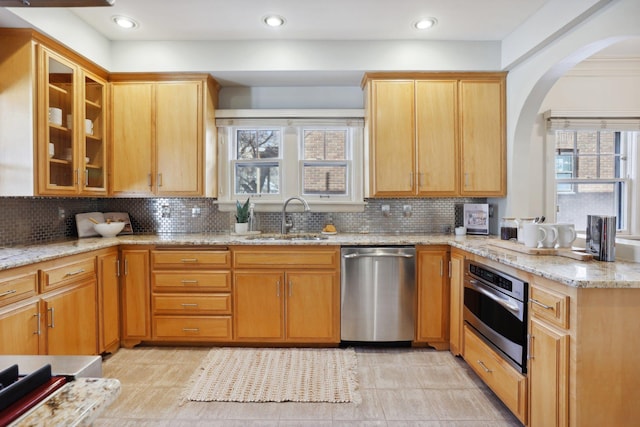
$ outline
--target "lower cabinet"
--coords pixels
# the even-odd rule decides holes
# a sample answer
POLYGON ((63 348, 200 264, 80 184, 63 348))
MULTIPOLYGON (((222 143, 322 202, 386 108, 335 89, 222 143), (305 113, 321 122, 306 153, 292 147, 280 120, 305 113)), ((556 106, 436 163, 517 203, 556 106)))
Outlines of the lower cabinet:
POLYGON ((49 294, 42 299, 44 305, 46 337, 46 354, 53 355, 91 355, 97 353, 97 313, 96 290, 97 284, 96 279, 92 278, 74 285, 67 286, 49 294))
POLYGON ((0 329, 2 332, 0 335, 0 354, 11 354, 36 355, 41 353, 40 348, 41 325, 40 323, 41 313, 40 308, 41 304, 39 298, 33 298, 27 301, 12 305, 11 308, 0 310, 0 329))
POLYGON ((121 279, 121 316, 122 323, 121 342, 124 347, 132 347, 144 340, 151 339, 150 303, 149 249, 141 248, 123 248, 121 254, 123 269, 121 279))
POLYGON ((450 254, 450 304, 449 321, 450 325, 449 346, 450 350, 453 355, 461 355, 463 350, 463 295, 464 275, 465 253, 453 247, 450 254))
POLYGON ((464 346, 463 357, 469 365, 515 415, 523 424, 527 425, 527 378, 514 369, 500 356, 490 348, 472 331, 464 325, 463 334, 464 346))
POLYGON ((439 350, 449 349, 449 255, 448 246, 417 246, 417 292, 418 298, 417 315, 417 326, 416 341, 425 343, 439 350))
POLYGON ((240 342, 299 343, 336 344, 340 342, 339 320, 339 247, 326 247, 318 248, 266 247, 254 248, 244 247, 234 250, 234 340, 240 342))
POLYGON ((118 250, 114 248, 105 254, 98 255, 97 259, 98 275, 98 310, 99 314, 98 318, 99 328, 99 353, 112 352, 119 348, 120 336, 120 298, 119 285, 120 267, 118 250))

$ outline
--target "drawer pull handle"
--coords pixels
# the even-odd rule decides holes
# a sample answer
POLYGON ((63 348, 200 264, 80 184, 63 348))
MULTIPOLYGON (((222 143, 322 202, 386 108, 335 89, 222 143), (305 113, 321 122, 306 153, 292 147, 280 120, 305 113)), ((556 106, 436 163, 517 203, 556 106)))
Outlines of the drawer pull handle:
POLYGON ((482 367, 485 372, 489 373, 493 372, 480 360, 478 360, 477 363, 482 367))
POLYGON ((14 288, 13 290, 9 290, 4 292, 0 294, 0 297, 3 297, 8 295, 15 294, 17 292, 14 288))
POLYGON ((198 282, 198 280, 188 280, 184 279, 186 280, 181 280, 181 283, 184 284, 197 284, 198 282))
POLYGON ((50 312, 50 316, 51 322, 48 326, 48 327, 53 328, 55 328, 55 318, 54 320, 55 311, 54 307, 52 307, 47 310, 50 312))
POLYGON ((198 307, 198 304, 196 303, 182 303, 181 306, 186 307, 198 307))
POLYGON ((183 328, 183 332, 199 332, 199 328, 183 328))
POLYGON ((181 262, 186 263, 194 263, 198 262, 198 259, 196 258, 185 258, 181 259, 181 262))
POLYGON ((80 269, 78 270, 73 272, 69 272, 65 274, 65 277, 68 277, 77 275, 85 272, 85 270, 84 269, 80 269))
POLYGON ((532 303, 544 308, 545 309, 555 310, 554 309, 554 307, 552 306, 547 305, 535 299, 531 298, 530 300, 532 303))

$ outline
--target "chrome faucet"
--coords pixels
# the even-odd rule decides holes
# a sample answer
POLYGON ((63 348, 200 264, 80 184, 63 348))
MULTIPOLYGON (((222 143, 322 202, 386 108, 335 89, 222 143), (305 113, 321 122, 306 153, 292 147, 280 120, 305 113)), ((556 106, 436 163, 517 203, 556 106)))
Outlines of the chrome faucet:
POLYGON ((300 197, 294 197, 289 198, 284 202, 282 211, 281 234, 287 234, 288 229, 291 225, 287 224, 286 217, 286 209, 288 204, 294 199, 300 201, 304 206, 304 211, 309 213, 310 208, 306 200, 300 197))

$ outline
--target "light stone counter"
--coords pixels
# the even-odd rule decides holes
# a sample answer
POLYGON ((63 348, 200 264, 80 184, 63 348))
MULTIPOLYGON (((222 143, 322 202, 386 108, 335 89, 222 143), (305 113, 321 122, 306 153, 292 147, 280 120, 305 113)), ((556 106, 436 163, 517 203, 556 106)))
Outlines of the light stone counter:
POLYGON ((79 378, 74 381, 67 383, 49 396, 28 412, 9 425, 13 427, 78 426, 90 426, 102 412, 106 408, 119 396, 121 387, 118 379, 96 378, 79 378))
POLYGON ((355 245, 449 245, 537 275, 575 287, 618 288, 640 288, 640 264, 622 261, 611 262, 589 261, 579 261, 558 256, 528 255, 489 245, 494 236, 457 236, 441 234, 358 234, 340 233, 319 241, 292 240, 252 240, 244 236, 225 234, 203 233, 201 234, 170 234, 121 236, 114 238, 84 238, 49 244, 20 247, 0 248, 0 271, 15 267, 52 259, 62 256, 76 254, 123 244, 132 245, 165 245, 190 246, 215 245, 355 245))

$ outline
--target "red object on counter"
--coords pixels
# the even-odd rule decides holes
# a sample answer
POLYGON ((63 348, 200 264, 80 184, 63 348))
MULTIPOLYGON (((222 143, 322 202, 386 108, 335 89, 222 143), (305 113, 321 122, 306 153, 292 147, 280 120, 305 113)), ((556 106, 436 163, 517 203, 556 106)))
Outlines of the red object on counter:
POLYGON ((0 412, 0 427, 5 426, 17 419, 61 387, 66 383, 66 378, 63 376, 53 376, 49 380, 20 399, 6 409, 0 412))

